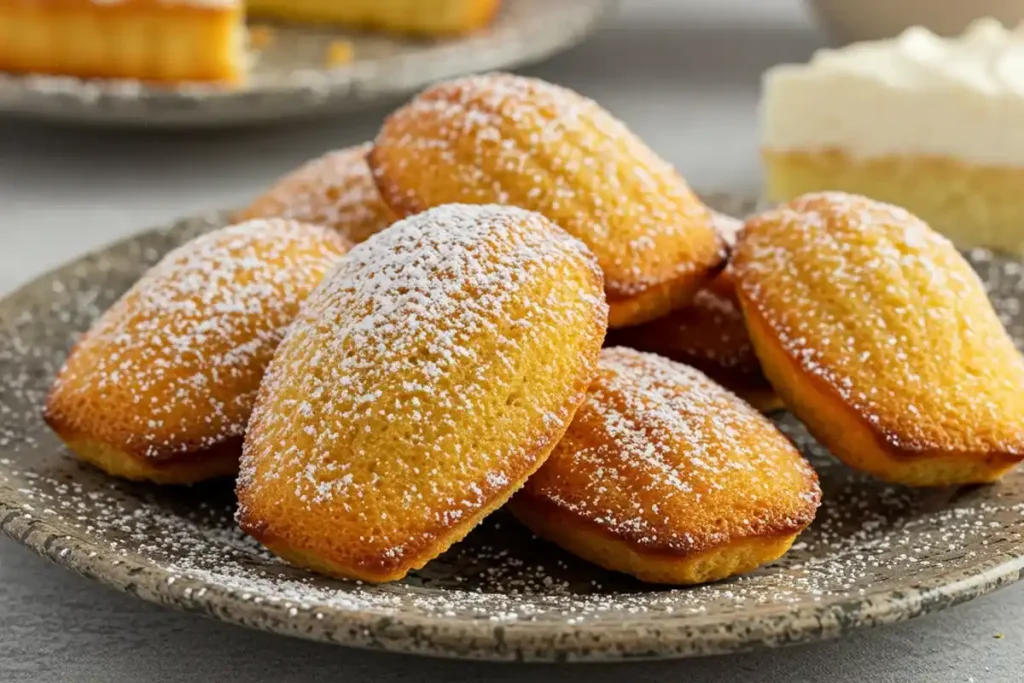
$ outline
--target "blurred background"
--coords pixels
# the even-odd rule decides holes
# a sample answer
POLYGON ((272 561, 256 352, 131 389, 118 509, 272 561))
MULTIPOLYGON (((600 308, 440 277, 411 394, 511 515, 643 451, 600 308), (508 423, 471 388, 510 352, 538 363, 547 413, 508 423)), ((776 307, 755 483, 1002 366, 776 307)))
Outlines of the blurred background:
MULTIPOLYGON (((923 23, 945 33, 956 33, 975 15, 993 14, 1012 24, 1024 13, 1024 2, 1009 0, 627 0, 609 3, 596 30, 579 45, 522 71, 572 87, 592 97, 619 116, 702 191, 758 192, 756 108, 762 71, 775 63, 806 60, 818 46, 857 38, 893 35, 911 23, 923 23)), ((242 205, 287 170, 322 152, 370 139, 394 101, 350 113, 325 113, 313 119, 285 119, 259 126, 165 129, 159 124, 103 125, 104 111, 93 112, 92 125, 38 123, 39 115, 0 115, 0 245, 0 290, 7 290, 28 276, 116 238, 188 214, 242 205)), ((39 90, 33 80, 9 77, 0 82, 0 112, 25 104, 25 89, 39 90)), ((36 100, 51 119, 67 112, 67 100, 36 100)), ((375 56, 372 50, 352 55, 354 69, 375 56)), ((456 68, 476 69, 480 62, 468 57, 456 68)), ((506 0, 505 12, 528 0, 506 0)), ((537 31, 519 39, 529 47, 537 31)), ((180 103, 164 101, 159 107, 182 107, 180 103)))
MULTIPOLYGON (((655 149, 679 167, 697 189, 756 193, 758 189, 756 108, 762 71, 775 63, 806 60, 815 49, 830 42, 895 34, 910 23, 924 23, 943 33, 957 33, 974 15, 993 14, 1012 24, 1024 13, 1024 2, 1005 0, 627 0, 609 5, 596 30, 577 46, 523 71, 587 93, 624 120, 655 149)), ((370 139, 394 100, 351 113, 325 113, 313 119, 285 119, 260 126, 164 129, 160 124, 103 125, 104 110, 95 111, 90 125, 38 123, 39 115, 0 115, 0 251, 0 290, 7 290, 28 276, 116 238, 188 214, 242 205, 287 170, 322 152, 370 139)), ((25 89, 39 90, 33 80, 9 77, 0 82, 0 112, 25 105, 25 89)), ((67 100, 36 100, 32 104, 47 110, 48 119, 68 113, 67 100)), ((375 56, 375 51, 349 55, 354 69, 375 56)), ((465 57, 455 68, 474 69, 483 61, 465 57)), ((530 0, 506 0, 506 10, 530 0)), ((538 32, 520 38, 529 48, 538 32)), ((164 101, 160 106, 182 109, 181 103, 164 101)))
MULTIPOLYGON (((774 63, 806 61, 816 48, 852 40, 892 36, 910 24, 923 24, 943 34, 956 34, 975 16, 992 15, 1012 26, 1024 16, 1024 0, 624 0, 613 4, 582 42, 520 71, 580 90, 617 115, 702 191, 729 191, 756 197, 759 190, 757 107, 761 74, 774 63)), ((323 152, 372 139, 394 101, 308 118, 283 119, 261 125, 169 128, 136 120, 133 125, 105 124, 99 108, 88 125, 54 121, 67 103, 32 79, 0 78, 0 112, 20 109, 29 97, 37 108, 51 107, 45 123, 37 116, 0 114, 0 294, 37 274, 116 239, 186 216, 245 204, 281 175, 323 152)), ((400 680, 389 673, 402 667, 437 680, 474 680, 481 670, 465 665, 389 657, 289 641, 175 613, 109 591, 53 566, 0 538, 0 631, 14 636, 0 639, 0 671, 21 671, 27 680, 43 680, 56 664, 76 672, 76 680, 153 680, 154 673, 181 669, 180 653, 188 652, 192 673, 218 681, 227 670, 256 680, 277 665, 281 680, 308 680, 292 666, 297 657, 332 681, 344 666, 360 680, 400 680)), ((724 661, 651 664, 632 670, 645 681, 684 671, 686 680, 709 681, 748 671, 777 675, 779 680, 833 680, 851 670, 862 672, 858 680, 1019 681, 1022 591, 1020 585, 948 613, 814 647, 733 657, 724 661)), ((608 667, 593 680, 620 680, 621 671, 608 667)), ((183 108, 181 101, 162 96, 159 106, 183 108)), ((465 56, 460 68, 472 70, 483 62, 465 56)), ((505 669, 492 680, 514 680, 512 669, 505 669)), ((350 68, 364 68, 358 48, 350 68)), ((194 93, 184 101, 198 107, 194 93)))

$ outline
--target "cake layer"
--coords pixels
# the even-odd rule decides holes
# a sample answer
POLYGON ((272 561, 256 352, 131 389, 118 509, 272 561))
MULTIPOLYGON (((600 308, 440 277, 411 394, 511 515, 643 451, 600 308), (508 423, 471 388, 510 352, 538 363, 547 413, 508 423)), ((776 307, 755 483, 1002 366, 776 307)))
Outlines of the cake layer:
POLYGON ((0 71, 70 75, 82 77, 121 78, 173 83, 189 81, 239 83, 246 73, 244 18, 247 7, 256 17, 319 23, 332 23, 422 35, 442 35, 470 31, 489 23, 500 5, 499 0, 209 0, 0 0, 0 71))
POLYGON ((961 248, 981 246, 1024 256, 1024 168, 977 165, 949 158, 910 155, 864 158, 833 150, 817 152, 766 150, 762 152, 766 176, 765 196, 770 201, 786 201, 804 193, 825 190, 840 190, 903 206, 952 240, 961 248))
POLYGON ((818 51, 807 65, 779 65, 765 73, 762 113, 762 143, 770 150, 799 151, 827 149, 842 149, 846 154, 870 158, 907 154, 945 156, 990 166, 1024 166, 1024 56, 1024 32, 1008 30, 993 20, 981 20, 972 25, 962 37, 943 39, 921 28, 911 28, 896 39, 850 45, 842 49, 818 51))
POLYGON ((460 33, 481 27, 489 22, 499 7, 499 0, 250 0, 247 4, 252 16, 318 23, 335 23, 403 33, 430 35, 460 33))
POLYGON ((77 75, 85 77, 123 78, 168 82, 187 81, 239 82, 244 74, 244 36, 243 7, 235 0, 126 0, 98 3, 87 0, 43 0, 36 2, 21 0, 0 0, 0 71, 77 75))

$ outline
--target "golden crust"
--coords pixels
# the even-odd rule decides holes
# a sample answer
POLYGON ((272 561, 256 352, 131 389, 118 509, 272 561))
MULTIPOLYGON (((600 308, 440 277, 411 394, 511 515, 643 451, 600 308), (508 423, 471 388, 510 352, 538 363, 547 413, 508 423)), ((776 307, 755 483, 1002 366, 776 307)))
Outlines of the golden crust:
POLYGON ((246 76, 245 15, 247 8, 253 16, 308 22, 337 24, 427 36, 461 34, 481 28, 491 21, 499 8, 501 0, 332 0, 260 0, 213 2, 201 0, 119 0, 110 3, 91 0, 0 0, 0 71, 71 75, 88 78, 135 79, 160 83, 209 82, 233 85, 243 82, 246 76))
POLYGON ((993 481, 1024 456, 1024 362, 998 319, 977 276, 950 243, 904 209, 843 193, 810 194, 749 220, 737 244, 733 265, 751 338, 765 372, 785 402, 819 440, 844 462, 887 480, 912 485, 947 485, 993 481))
POLYGON ((111 475, 134 481, 146 481, 164 485, 189 484, 235 474, 238 468, 238 462, 242 447, 242 439, 238 437, 227 440, 213 447, 189 453, 170 460, 161 460, 140 458, 86 436, 65 432, 59 434, 69 449, 81 459, 111 475))
POLYGON ((699 291, 691 304, 649 323, 608 333, 607 345, 629 347, 658 354, 699 370, 765 414, 780 410, 783 405, 763 373, 740 309, 731 272, 727 269, 707 287, 699 291))
POLYGON ((866 420, 854 410, 844 404, 831 386, 802 370, 772 337, 772 331, 756 313, 752 311, 749 321, 752 333, 758 341, 758 351, 766 365, 766 372, 777 386, 786 406, 803 421, 818 440, 848 465, 888 481, 917 486, 943 486, 966 483, 984 483, 997 480, 1021 459, 1017 454, 1001 452, 948 452, 935 448, 907 452, 894 447, 868 426, 866 420))
MULTIPOLYGON (((609 332, 606 346, 626 346, 642 351, 655 353, 698 369, 763 412, 774 412, 783 409, 782 402, 764 376, 750 340, 735 289, 734 277, 728 267, 707 286, 698 292, 691 305, 646 324, 609 332)), ((744 222, 713 211, 715 228, 731 248, 744 222)))
POLYGON ((332 152, 308 162, 280 179, 238 216, 239 220, 273 217, 281 217, 331 227, 352 243, 360 243, 393 223, 394 217, 380 197, 366 161, 370 145, 364 144, 332 152))
POLYGON ((799 533, 739 539, 682 556, 639 548, 636 543, 610 535, 592 521, 567 512, 543 498, 537 498, 521 491, 509 505, 516 517, 539 537, 551 540, 567 551, 607 569, 629 574, 649 583, 684 585, 706 583, 749 572, 784 555, 791 547, 799 533))
POLYGON ((571 91, 539 80, 505 74, 490 74, 446 82, 427 89, 387 119, 370 154, 370 164, 384 200, 397 215, 409 215, 450 201, 511 204, 538 211, 583 241, 595 253, 604 273, 612 328, 645 322, 689 303, 698 289, 712 279, 724 264, 725 248, 711 224, 711 215, 678 174, 623 125, 594 102, 571 91))
POLYGON ((763 373, 749 337, 740 305, 735 295, 731 274, 727 270, 709 286, 699 291, 691 305, 643 325, 611 331, 606 342, 611 346, 626 346, 642 351, 655 353, 698 369, 763 412, 770 412, 781 409, 782 405, 763 373))
POLYGON ((167 483, 181 483, 233 472, 241 439, 266 365, 303 299, 347 248, 346 241, 327 229, 280 220, 248 222, 206 234, 169 253, 100 318, 76 344, 54 382, 44 410, 45 420, 77 455, 115 475, 167 483))
POLYGON ((170 5, 152 0, 124 0, 114 3, 96 3, 89 0, 48 0, 41 2, 0 0, 0 69, 5 71, 72 75, 84 77, 137 79, 158 82, 207 81, 229 83, 242 82, 244 75, 244 21, 242 3, 219 6, 183 3, 170 5))
POLYGON ((691 583, 717 580, 778 558, 813 518, 821 497, 815 472, 790 443, 765 417, 696 370, 660 357, 623 348, 603 349, 599 372, 573 422, 547 462, 512 500, 510 510, 536 533, 605 568, 629 573, 650 582, 691 583))
POLYGON ((310 299, 271 364, 247 433, 238 487, 240 525, 281 557, 328 574, 377 582, 394 580, 421 566, 463 537, 482 517, 503 504, 543 462, 562 435, 594 375, 608 317, 600 271, 586 247, 540 215, 510 207, 448 205, 399 222, 353 249, 310 299))
POLYGON ((377 0, 247 0, 250 11, 255 16, 322 24, 339 24, 404 34, 434 36, 466 33, 486 26, 494 17, 501 5, 501 0, 389 0, 385 2, 377 0))

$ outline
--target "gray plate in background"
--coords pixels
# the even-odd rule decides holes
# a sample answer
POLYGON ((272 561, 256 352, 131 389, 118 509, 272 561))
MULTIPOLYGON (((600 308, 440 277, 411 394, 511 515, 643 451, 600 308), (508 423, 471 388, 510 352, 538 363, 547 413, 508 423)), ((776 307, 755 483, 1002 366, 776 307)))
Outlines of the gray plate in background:
POLYGON ((192 84, 175 89, 145 85, 135 81, 86 81, 69 77, 0 75, 0 111, 42 120, 128 126, 163 127, 214 127, 260 123, 344 112, 397 99, 435 81, 473 72, 510 68, 536 62, 580 42, 615 5, 614 0, 506 0, 493 25, 471 36, 443 41, 412 40, 371 33, 353 33, 342 29, 289 25, 274 25, 275 41, 265 50, 257 52, 249 84, 234 90, 192 84), (355 44, 355 62, 332 70, 325 65, 328 45, 341 38, 355 44))

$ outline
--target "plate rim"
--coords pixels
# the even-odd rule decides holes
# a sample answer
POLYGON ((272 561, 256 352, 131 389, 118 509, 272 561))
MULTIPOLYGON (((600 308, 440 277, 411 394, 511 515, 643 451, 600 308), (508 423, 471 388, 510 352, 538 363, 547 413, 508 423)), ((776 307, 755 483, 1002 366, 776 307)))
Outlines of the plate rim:
MULTIPOLYGON (((660 651, 635 647, 639 641, 638 631, 648 629, 640 618, 634 627, 622 622, 589 624, 586 637, 607 639, 622 649, 551 646, 561 638, 552 625, 526 621, 497 624, 464 618, 415 615, 384 616, 369 610, 345 610, 327 605, 307 612, 316 620, 348 629, 342 637, 309 628, 308 620, 295 618, 293 603, 257 603, 240 597, 237 590, 172 573, 159 565, 111 551, 38 514, 25 510, 12 487, 0 484, 0 527, 8 537, 39 555, 86 578, 154 604, 211 617, 230 624, 282 635, 364 649, 460 660, 551 662, 592 662, 666 660, 729 654, 829 640, 855 630, 901 622, 949 608, 1013 584, 1024 577, 1024 540, 1016 544, 1017 556, 1004 552, 1005 561, 987 563, 962 570, 960 578, 934 587, 890 590, 870 596, 877 607, 864 611, 865 598, 849 598, 812 607, 800 606, 778 610, 794 633, 751 639, 764 615, 754 618, 735 620, 730 629, 713 634, 703 633, 700 650, 660 651), (846 616, 855 612, 871 623, 855 623, 846 616), (430 633, 423 640, 409 639, 413 632, 430 633), (491 645, 467 647, 481 638, 491 645), (107 571, 96 571, 105 564, 107 571)), ((659 619, 659 626, 668 631, 674 618, 670 616, 659 619)), ((685 645, 694 635, 684 634, 670 644, 685 645)))
MULTIPOLYGON (((38 511, 31 498, 7 483, 0 483, 0 528, 10 538, 56 564, 95 581, 150 602, 212 617, 224 622, 288 636, 367 649, 482 661, 611 661, 671 659, 733 653, 830 639, 861 628, 904 621, 957 605, 1024 579, 1024 536, 1008 541, 992 556, 955 571, 867 595, 791 605, 779 604, 771 611, 733 617, 727 629, 711 615, 664 615, 652 618, 570 625, 526 621, 492 622, 479 618, 386 612, 368 607, 348 609, 325 604, 295 612, 296 605, 287 601, 256 603, 243 597, 240 590, 197 578, 187 577, 143 556, 109 549, 100 539, 84 535, 59 517, 38 511)), ((0 329, 12 323, 12 302, 69 268, 114 249, 125 249, 146 235, 172 232, 189 223, 219 221, 231 212, 205 212, 135 233, 84 253, 42 273, 0 296, 0 329)), ((753 205, 750 196, 739 193, 702 193, 702 197, 753 205)))
POLYGON ((495 31, 471 34, 451 41, 426 46, 414 53, 387 56, 339 68, 299 69, 281 82, 256 82, 235 91, 199 83, 176 88, 151 87, 131 79, 90 81, 57 74, 24 74, 0 72, 0 113, 43 121, 162 128, 199 128, 233 126, 312 117, 329 112, 355 111, 410 94, 432 82, 476 72, 517 68, 540 62, 583 41, 617 10, 621 0, 574 0, 572 6, 544 3, 564 21, 535 21, 527 25, 498 26, 495 31), (473 67, 466 69, 464 55, 453 61, 451 53, 468 51, 473 51, 473 67), (536 30, 557 24, 561 30, 536 30))

